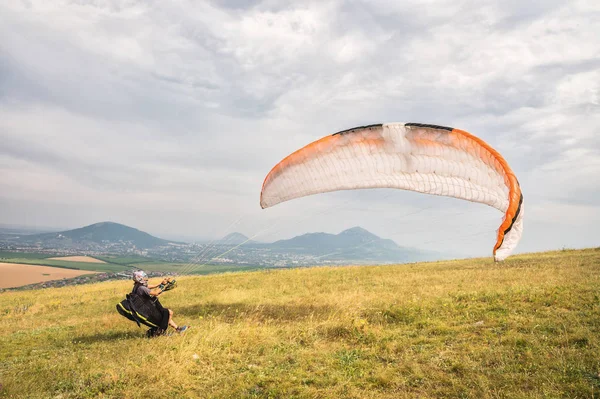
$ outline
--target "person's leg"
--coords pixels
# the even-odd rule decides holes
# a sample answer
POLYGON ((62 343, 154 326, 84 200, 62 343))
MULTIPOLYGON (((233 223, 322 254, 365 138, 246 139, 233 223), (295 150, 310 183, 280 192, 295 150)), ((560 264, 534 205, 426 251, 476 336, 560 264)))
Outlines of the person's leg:
POLYGON ((173 317, 173 313, 171 309, 166 309, 164 310, 168 311, 168 325, 175 329, 178 332, 182 332, 187 330, 188 328, 188 326, 177 327, 179 326, 174 322, 173 317))
POLYGON ((173 314, 172 310, 168 309, 169 315, 169 319, 168 324, 172 327, 177 330, 178 328, 177 324, 174 322, 172 318, 173 314))

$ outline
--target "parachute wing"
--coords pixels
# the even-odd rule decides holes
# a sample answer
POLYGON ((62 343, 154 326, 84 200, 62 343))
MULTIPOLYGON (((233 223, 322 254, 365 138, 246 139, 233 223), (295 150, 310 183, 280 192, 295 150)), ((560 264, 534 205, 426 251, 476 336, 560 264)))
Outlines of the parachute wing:
POLYGON ((282 202, 305 196, 332 191, 374 188, 393 188, 458 198, 486 204, 499 210, 505 215, 497 233, 497 241, 492 252, 496 261, 501 261, 510 255, 522 236, 524 206, 520 185, 514 173, 501 155, 482 140, 465 131, 441 126, 413 123, 389 123, 357 127, 339 132, 316 141, 287 156, 268 173, 262 186, 260 202, 262 208, 270 207, 282 202))

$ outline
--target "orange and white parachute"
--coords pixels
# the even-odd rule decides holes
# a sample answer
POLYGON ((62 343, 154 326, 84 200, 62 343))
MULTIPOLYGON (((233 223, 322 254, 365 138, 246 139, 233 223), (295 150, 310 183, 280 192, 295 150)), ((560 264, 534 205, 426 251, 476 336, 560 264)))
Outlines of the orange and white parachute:
POLYGON ((339 132, 316 141, 289 155, 276 165, 265 178, 261 193, 260 203, 262 208, 270 207, 282 202, 309 195, 340 190, 375 188, 396 188, 437 195, 453 197, 486 204, 504 213, 503 221, 497 232, 497 241, 492 252, 496 261, 504 260, 512 253, 522 236, 523 222, 523 197, 519 183, 514 173, 501 155, 482 140, 465 131, 441 126, 413 123, 390 123, 357 127, 339 132))

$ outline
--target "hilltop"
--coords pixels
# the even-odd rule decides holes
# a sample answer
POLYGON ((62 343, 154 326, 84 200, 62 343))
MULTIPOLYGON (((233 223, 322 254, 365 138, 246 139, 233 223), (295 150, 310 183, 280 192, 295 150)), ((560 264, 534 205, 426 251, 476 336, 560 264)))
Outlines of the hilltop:
POLYGON ((379 237, 360 227, 354 227, 343 231, 337 235, 333 234, 319 232, 317 233, 308 233, 286 240, 280 240, 273 243, 271 246, 283 248, 310 249, 314 248, 328 251, 343 248, 354 247, 352 246, 378 243, 374 245, 382 243, 386 246, 396 248, 400 248, 390 240, 383 240, 379 237))
POLYGON ((288 251, 303 254, 311 254, 319 257, 323 260, 335 259, 348 261, 411 262, 433 258, 437 255, 432 252, 403 247, 398 245, 390 239, 383 239, 361 227, 357 226, 336 234, 322 233, 309 233, 285 240, 280 240, 268 245, 269 248, 281 251, 288 251))
POLYGON ((516 255, 499 264, 489 258, 393 266, 337 267, 277 270, 178 278, 179 287, 160 296, 163 304, 173 310, 176 323, 193 325, 187 334, 147 340, 142 329, 116 313, 115 306, 131 288, 131 281, 106 282, 92 285, 0 294, 0 397, 35 399, 53 397, 64 399, 94 397, 145 399, 171 397, 268 398, 446 398, 551 397, 592 398, 599 392, 600 312, 600 249, 516 255))
POLYGON ((251 240, 245 235, 238 232, 234 232, 227 235, 218 241, 217 240, 217 244, 226 245, 237 245, 242 244, 251 245, 255 243, 255 242, 251 240))
POLYGON ((144 249, 168 245, 171 241, 158 238, 132 227, 117 223, 111 222, 101 222, 80 228, 64 231, 23 236, 18 239, 22 242, 37 243, 44 246, 60 248, 78 245, 106 245, 125 244, 144 249))

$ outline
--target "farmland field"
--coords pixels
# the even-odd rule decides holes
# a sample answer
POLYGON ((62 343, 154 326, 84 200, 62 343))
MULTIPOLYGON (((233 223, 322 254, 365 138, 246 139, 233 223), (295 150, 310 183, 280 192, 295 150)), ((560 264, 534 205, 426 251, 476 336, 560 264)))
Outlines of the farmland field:
POLYGON ((95 272, 77 270, 44 266, 38 266, 26 264, 6 263, 0 263, 0 275, 2 275, 2 279, 0 279, 0 288, 7 288, 18 287, 31 284, 53 280, 57 280, 95 273, 95 272))
POLYGON ((60 260, 44 258, 34 258, 26 256, 22 257, 20 256, 28 254, 22 254, 16 253, 13 258, 6 258, 2 259, 2 262, 7 263, 13 263, 46 266, 61 268, 93 271, 102 272, 118 272, 126 270, 130 270, 128 266, 115 264, 102 263, 79 262, 67 260, 60 260))
POLYGON ((48 257, 48 254, 41 253, 27 252, 20 252, 4 251, 0 251, 0 261, 3 261, 5 259, 19 258, 34 259, 43 259, 48 257))
POLYGON ((88 257, 73 256, 71 257, 48 257, 48 254, 8 252, 0 252, 0 262, 47 266, 53 267, 102 272, 117 272, 130 271, 136 269, 142 269, 148 271, 193 274, 203 275, 217 273, 258 270, 262 268, 261 266, 239 265, 216 265, 208 264, 204 265, 185 263, 170 262, 160 261, 146 257, 136 256, 121 256, 111 255, 88 257))

